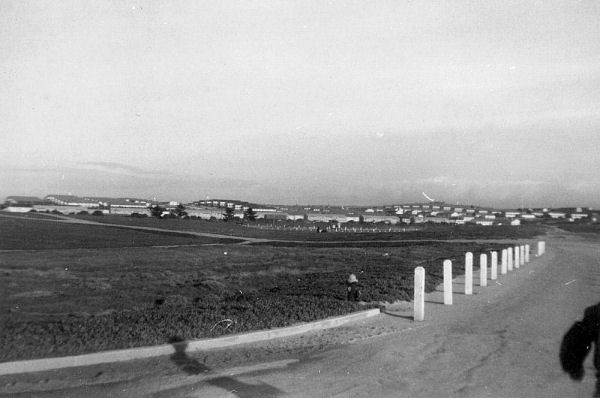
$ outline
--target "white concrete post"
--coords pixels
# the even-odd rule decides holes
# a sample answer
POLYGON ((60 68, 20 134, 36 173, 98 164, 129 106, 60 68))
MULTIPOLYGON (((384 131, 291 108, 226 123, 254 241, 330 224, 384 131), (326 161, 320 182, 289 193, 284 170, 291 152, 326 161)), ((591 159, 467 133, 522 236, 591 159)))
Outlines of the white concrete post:
POLYGON ((545 255, 545 250, 546 244, 545 246, 545 241, 543 241, 543 252, 545 255))
POLYGON ((471 295, 472 293, 473 277, 473 255, 471 252, 467 252, 465 256, 465 291, 464 289, 465 295, 471 295))
POLYGON ((517 270, 520 266, 520 251, 519 246, 515 246, 514 249, 514 265, 517 270))
POLYGON ((527 244, 525 246, 525 262, 528 263, 530 262, 530 246, 531 245, 527 244))
POLYGON ((525 247, 526 246, 522 245, 520 247, 520 265, 524 265, 525 263, 525 247))
POLYGON ((424 304, 425 292, 425 269, 422 267, 415 267, 414 284, 414 315, 413 317, 414 321, 424 321, 424 310, 425 302, 424 304))
POLYGON ((508 271, 512 271, 513 269, 513 249, 514 248, 511 247, 507 248, 508 266, 508 271))
POLYGON ((498 258, 498 254, 496 251, 492 251, 491 254, 491 280, 496 280, 497 278, 497 270, 498 258))
POLYGON ((507 249, 502 249, 501 254, 501 275, 503 275, 507 274, 507 260, 508 256, 507 253, 507 249))
POLYGON ((545 254, 545 246, 546 248, 545 244, 545 241, 542 241, 542 254, 545 254))
POLYGON ((444 305, 452 305, 452 264, 451 260, 443 260, 443 275, 444 297, 444 305))
POLYGON ((544 254, 545 250, 545 242, 543 241, 539 241, 538 244, 537 252, 537 256, 540 256, 544 254))
POLYGON ((487 285, 487 255, 485 254, 481 254, 480 257, 480 286, 482 287, 486 287, 487 285))

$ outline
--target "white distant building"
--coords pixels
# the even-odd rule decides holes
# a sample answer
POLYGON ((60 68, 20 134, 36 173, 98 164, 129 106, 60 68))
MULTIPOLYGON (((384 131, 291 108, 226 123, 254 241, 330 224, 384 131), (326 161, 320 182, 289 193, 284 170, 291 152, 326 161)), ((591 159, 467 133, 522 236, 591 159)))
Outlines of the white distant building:
POLYGON ((135 213, 142 215, 143 214, 148 216, 152 215, 151 214, 150 210, 146 208, 134 207, 125 207, 119 206, 121 207, 111 207, 110 212, 106 210, 107 213, 117 215, 125 215, 123 216, 131 215, 135 213))
POLYGON ((505 213, 505 217, 508 218, 514 218, 520 215, 522 213, 519 211, 506 211, 505 213))
POLYGON ((588 214, 584 213, 572 213, 571 216, 572 219, 577 220, 578 220, 589 217, 588 216, 588 214))
POLYGON ((382 222, 388 224, 396 224, 401 220, 396 216, 375 215, 373 216, 365 216, 364 219, 365 222, 382 222))
POLYGON ((566 213, 562 212, 548 212, 548 215, 553 219, 559 219, 566 218, 566 213))

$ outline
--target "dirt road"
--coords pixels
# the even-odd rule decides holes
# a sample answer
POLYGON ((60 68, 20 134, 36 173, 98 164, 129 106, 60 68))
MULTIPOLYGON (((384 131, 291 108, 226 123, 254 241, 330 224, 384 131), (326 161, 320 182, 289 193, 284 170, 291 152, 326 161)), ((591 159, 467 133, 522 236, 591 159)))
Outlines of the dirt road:
POLYGON ((172 356, 149 360, 0 378, 0 394, 52 397, 129 397, 140 396, 163 397, 498 397, 584 397, 592 395, 594 380, 590 357, 586 363, 586 377, 582 383, 571 382, 559 367, 557 352, 561 337, 571 323, 582 316, 584 307, 600 301, 600 239, 567 234, 555 233, 547 237, 547 253, 483 288, 475 287, 471 297, 459 293, 464 289, 460 279, 454 281, 454 306, 443 306, 441 291, 427 295, 426 320, 420 323, 411 322, 411 305, 397 305, 378 317, 341 328, 222 351, 188 354, 181 352, 172 356))

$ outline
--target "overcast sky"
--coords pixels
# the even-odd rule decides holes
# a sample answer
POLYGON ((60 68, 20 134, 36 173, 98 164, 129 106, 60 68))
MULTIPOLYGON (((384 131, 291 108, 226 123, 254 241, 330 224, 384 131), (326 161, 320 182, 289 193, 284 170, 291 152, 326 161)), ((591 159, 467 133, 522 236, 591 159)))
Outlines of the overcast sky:
POLYGON ((579 205, 600 207, 600 1, 329 1, 51 1, 1 0, 0 11, 0 196, 61 194, 127 196, 187 201, 223 197, 270 203, 377 204, 424 200, 423 191, 437 200, 504 207, 579 205))

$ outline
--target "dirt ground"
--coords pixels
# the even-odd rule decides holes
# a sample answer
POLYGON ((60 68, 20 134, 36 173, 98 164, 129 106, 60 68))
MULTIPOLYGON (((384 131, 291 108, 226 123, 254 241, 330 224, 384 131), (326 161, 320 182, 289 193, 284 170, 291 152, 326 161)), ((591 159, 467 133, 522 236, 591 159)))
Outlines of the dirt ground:
POLYGON ((554 232, 544 238, 548 244, 546 254, 494 281, 484 288, 478 286, 477 269, 473 296, 465 296, 461 277, 454 281, 454 305, 442 305, 442 292, 427 294, 425 322, 412 322, 412 304, 400 303, 388 307, 385 313, 373 318, 334 329, 223 350, 187 353, 182 350, 171 356, 130 362, 0 377, 0 395, 38 397, 258 397, 590 397, 594 384, 594 370, 589 357, 586 363, 586 378, 580 383, 572 382, 561 370, 558 361, 558 348, 563 334, 574 321, 581 318, 585 307, 600 301, 600 240, 598 236, 554 232))

